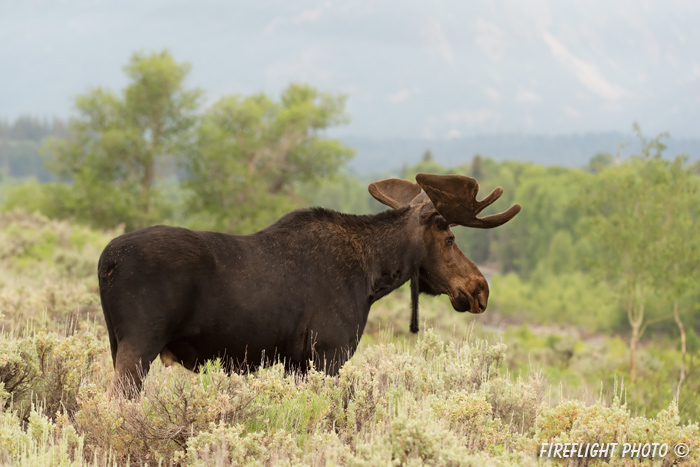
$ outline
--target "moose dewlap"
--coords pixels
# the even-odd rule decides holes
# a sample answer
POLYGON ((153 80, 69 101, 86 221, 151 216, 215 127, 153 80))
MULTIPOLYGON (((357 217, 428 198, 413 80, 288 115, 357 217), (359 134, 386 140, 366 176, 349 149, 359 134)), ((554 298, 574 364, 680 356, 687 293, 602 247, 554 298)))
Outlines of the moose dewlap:
POLYGON ((206 360, 220 357, 229 371, 251 371, 267 361, 281 360, 289 370, 306 372, 310 365, 333 376, 354 353, 364 329, 371 306, 376 301, 411 279, 412 310, 411 331, 418 332, 418 294, 447 294, 455 310, 481 314, 487 307, 489 289, 483 274, 456 246, 450 227, 457 225, 479 228, 494 228, 510 220, 521 210, 517 204, 502 213, 479 218, 478 214, 499 198, 504 191, 499 187, 481 201, 477 201, 478 181, 467 176, 417 174, 416 183, 393 178, 369 184, 370 195, 393 209, 374 215, 350 215, 320 208, 295 210, 268 227, 252 235, 235 235, 156 225, 115 238, 104 249, 98 264, 99 287, 115 370, 112 391, 138 391, 152 361, 159 355, 167 363, 177 362, 194 371, 206 360))

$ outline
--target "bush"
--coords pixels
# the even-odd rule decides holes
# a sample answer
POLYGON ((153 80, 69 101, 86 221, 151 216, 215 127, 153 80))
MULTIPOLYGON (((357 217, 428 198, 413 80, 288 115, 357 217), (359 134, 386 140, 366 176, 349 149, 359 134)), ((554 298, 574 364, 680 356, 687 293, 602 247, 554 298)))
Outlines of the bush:
MULTIPOLYGON (((610 406, 606 406, 601 403, 585 406, 579 401, 571 400, 545 410, 541 413, 540 428, 534 438, 537 443, 619 443, 615 453, 614 465, 629 466, 639 465, 639 459, 621 458, 623 443, 666 443, 670 448, 664 459, 657 459, 657 465, 697 465, 700 460, 700 442, 698 424, 681 425, 676 403, 672 403, 668 409, 660 411, 656 417, 652 418, 632 416, 626 406, 620 403, 619 398, 615 398, 610 406), (676 457, 672 448, 680 441, 689 446, 689 455, 684 458, 676 457)), ((586 466, 596 466, 609 465, 609 458, 592 458, 586 460, 586 466)))
POLYGON ((73 425, 86 441, 86 455, 93 456, 111 452, 114 459, 121 464, 129 460, 138 464, 168 461, 178 452, 186 449, 189 438, 211 428, 212 423, 234 423, 249 418, 253 396, 245 393, 244 378, 238 375, 227 376, 218 365, 208 365, 201 374, 194 374, 181 368, 165 368, 155 364, 145 381, 141 396, 133 400, 106 397, 106 384, 83 386, 80 395, 80 409, 74 414, 73 425))
POLYGON ((14 413, 6 411, 0 412, 0 462, 4 465, 17 465, 37 467, 47 466, 80 466, 84 464, 83 451, 84 439, 78 436, 72 426, 62 419, 58 422, 53 421, 39 410, 32 409, 24 430, 21 422, 14 413))
POLYGON ((43 413, 53 420, 59 413, 72 414, 78 407, 77 397, 81 386, 88 382, 107 380, 102 359, 105 355, 106 345, 91 332, 84 332, 61 339, 56 333, 38 332, 31 336, 19 340, 5 334, 0 337, 0 399, 4 409, 14 411, 21 420, 28 421, 33 405, 41 406, 43 413))

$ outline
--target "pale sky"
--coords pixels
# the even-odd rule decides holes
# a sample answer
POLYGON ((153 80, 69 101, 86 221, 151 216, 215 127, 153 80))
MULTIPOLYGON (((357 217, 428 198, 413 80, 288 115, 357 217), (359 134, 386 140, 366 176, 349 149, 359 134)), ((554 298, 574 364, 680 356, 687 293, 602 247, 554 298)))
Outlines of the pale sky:
POLYGON ((275 96, 291 81, 307 82, 323 90, 347 93, 352 123, 333 133, 381 138, 420 138, 440 140, 493 133, 558 134, 630 130, 633 121, 638 121, 647 135, 668 130, 673 137, 700 138, 700 1, 564 1, 560 0, 390 1, 180 1, 0 0, 0 118, 14 118, 21 114, 69 117, 75 96, 97 86, 120 90, 126 82, 121 69, 133 51, 169 49, 178 61, 188 61, 194 66, 188 84, 205 89, 209 103, 224 95, 264 91, 275 96))

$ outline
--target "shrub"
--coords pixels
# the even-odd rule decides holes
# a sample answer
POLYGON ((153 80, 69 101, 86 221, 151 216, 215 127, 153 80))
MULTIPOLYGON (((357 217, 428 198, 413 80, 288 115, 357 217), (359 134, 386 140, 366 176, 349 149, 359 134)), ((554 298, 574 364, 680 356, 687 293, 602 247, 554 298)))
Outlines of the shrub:
MULTIPOLYGON (((662 459, 657 459, 657 464, 665 466, 676 465, 697 465, 700 460, 700 445, 699 428, 697 424, 681 425, 676 403, 672 403, 668 409, 660 411, 655 418, 637 417, 631 415, 627 407, 620 403, 619 398, 615 398, 609 407, 600 402, 586 407, 579 401, 571 400, 544 410, 540 417, 539 428, 534 438, 537 443, 565 443, 569 442, 584 443, 618 443, 615 453, 614 465, 629 466, 638 465, 639 459, 621 458, 623 443, 668 443, 669 453, 662 459), (689 455, 684 458, 677 457, 672 450, 679 441, 689 446, 689 455)), ((609 458, 592 458, 586 460, 586 465, 593 466, 609 465, 609 458)))
POLYGON ((77 408, 77 396, 81 386, 88 381, 106 380, 104 368, 101 358, 106 348, 105 343, 98 340, 93 333, 87 332, 72 335, 62 339, 56 333, 38 332, 29 337, 16 340, 6 334, 0 337, 0 383, 3 389, 0 393, 4 409, 13 409, 22 420, 28 420, 33 404, 42 406, 42 411, 52 419, 59 413, 73 413, 77 408))
POLYGON ((37 467, 62 465, 61 466, 83 465, 83 449, 84 441, 82 437, 78 436, 70 424, 65 423, 65 418, 57 424, 39 410, 32 408, 26 424, 26 430, 22 429, 22 425, 16 414, 5 410, 0 415, 0 463, 10 465, 17 465, 37 467))
POLYGON ((219 365, 208 365, 201 374, 195 374, 180 368, 165 368, 160 365, 154 365, 145 381, 141 396, 132 400, 105 397, 106 385, 91 385, 82 387, 80 407, 73 417, 73 424, 79 434, 84 436, 87 444, 86 453, 91 457, 111 452, 119 464, 128 460, 139 463, 170 462, 176 451, 185 449, 189 438, 209 429, 212 423, 235 423, 250 417, 250 411, 257 407, 251 406, 253 395, 245 391, 244 377, 237 375, 227 376, 219 365))

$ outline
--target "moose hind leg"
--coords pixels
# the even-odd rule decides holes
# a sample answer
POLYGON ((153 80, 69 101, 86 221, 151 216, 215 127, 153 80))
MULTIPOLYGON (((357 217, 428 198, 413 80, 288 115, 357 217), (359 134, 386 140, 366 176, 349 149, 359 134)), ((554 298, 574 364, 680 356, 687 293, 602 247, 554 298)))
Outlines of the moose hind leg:
POLYGON ((143 379, 149 371, 151 363, 158 356, 159 350, 140 350, 123 341, 120 342, 116 353, 115 366, 115 373, 111 382, 109 393, 114 396, 118 395, 132 398, 139 394, 142 387, 143 379))

